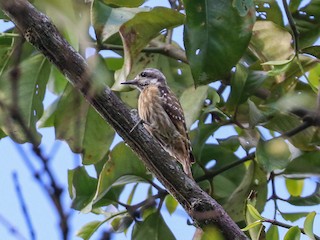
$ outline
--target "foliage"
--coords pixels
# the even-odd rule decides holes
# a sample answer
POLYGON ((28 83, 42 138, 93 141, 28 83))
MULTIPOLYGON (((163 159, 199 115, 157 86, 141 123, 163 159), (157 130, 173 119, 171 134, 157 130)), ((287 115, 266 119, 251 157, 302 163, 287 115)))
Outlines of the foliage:
MULTIPOLYGON (((318 91, 320 76, 320 46, 314 45, 320 34, 320 0, 311 0, 305 6, 299 1, 291 1, 287 8, 290 13, 287 17, 281 9, 277 0, 238 0, 186 1, 176 1, 170 8, 161 6, 152 8, 142 7, 143 1, 118 1, 94 0, 90 4, 63 0, 45 1, 34 1, 35 6, 50 16, 66 39, 77 49, 87 49, 92 56, 88 59, 97 87, 109 85, 128 106, 136 107, 137 92, 130 92, 120 84, 147 67, 159 68, 166 76, 169 86, 179 97, 184 110, 197 162, 193 167, 194 178, 204 190, 217 200, 252 239, 279 239, 279 227, 288 228, 284 239, 299 239, 302 232, 314 240, 313 221, 320 216, 313 212, 295 212, 287 213, 278 208, 277 201, 283 201, 294 206, 320 205, 319 184, 313 177, 320 175, 319 130, 319 100, 318 91), (286 187, 291 197, 285 198, 277 193, 276 179, 286 178, 286 187), (304 224, 301 228, 280 223, 276 219, 276 213, 280 213, 284 219, 292 221, 305 218, 304 224), (268 201, 275 202, 275 219, 265 219, 263 211, 268 201), (313 181, 316 188, 308 197, 302 194, 306 178, 313 181), (183 44, 172 40, 172 32, 184 25, 183 44), (286 24, 286 17, 294 21, 295 25, 286 24), (91 25, 95 32, 88 36, 87 32, 91 25), (213 141, 212 137, 220 136, 223 131, 223 138, 213 141), (265 222, 274 224, 266 230, 265 222), (266 193, 270 183, 271 194, 266 193)), ((84 213, 92 212, 104 216, 104 220, 90 222, 79 230, 78 236, 87 240, 103 223, 110 223, 114 232, 125 232, 133 225, 132 239, 157 239, 160 235, 166 239, 175 239, 160 211, 163 201, 170 214, 175 214, 178 204, 156 181, 130 149, 121 140, 114 148, 110 147, 117 135, 55 68, 27 43, 22 43, 18 77, 13 73, 17 68, 15 49, 20 38, 12 27, 0 36, 0 138, 9 137, 18 143, 31 142, 37 146, 41 141, 41 136, 38 132, 38 127, 54 127, 57 139, 65 140, 74 153, 81 153, 83 165, 68 171, 68 186, 73 208, 84 213), (148 186, 147 198, 140 203, 131 204, 138 187, 143 184, 148 186), (56 95, 56 100, 45 111, 42 104, 46 89, 56 95), (130 186, 131 192, 126 202, 121 202, 120 197, 126 186, 130 186), (85 165, 94 165, 96 177, 89 176, 85 165), (108 212, 105 207, 112 205, 116 212, 108 212)), ((203 239, 214 234, 210 229, 203 234, 203 239)))

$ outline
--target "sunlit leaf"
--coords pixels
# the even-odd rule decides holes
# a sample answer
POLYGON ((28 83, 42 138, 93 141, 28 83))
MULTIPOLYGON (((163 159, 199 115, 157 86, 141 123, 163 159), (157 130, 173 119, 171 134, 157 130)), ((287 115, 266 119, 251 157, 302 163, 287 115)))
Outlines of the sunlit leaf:
POLYGON ((291 196, 301 196, 303 190, 304 184, 304 180, 295 179, 291 179, 287 178, 285 179, 286 187, 288 191, 291 196))
POLYGON ((168 211, 172 216, 172 213, 174 213, 178 205, 178 203, 176 199, 174 199, 169 193, 165 199, 165 204, 168 211))
POLYGON ((311 86, 314 90, 316 93, 318 90, 318 89, 320 82, 320 64, 316 64, 318 65, 309 71, 308 81, 311 86))
POLYGON ((289 32, 285 29, 279 26, 272 22, 268 21, 257 21, 253 28, 253 35, 251 40, 250 45, 257 53, 261 61, 264 62, 279 60, 287 60, 294 52, 291 46, 291 42, 292 38, 289 32))
MULTIPOLYGON (((225 238, 219 229, 215 226, 207 226, 203 228, 203 232, 201 238, 201 240, 213 240, 211 239, 218 240, 224 240, 225 238)), ((192 238, 195 240, 198 240, 194 238, 192 238)))
POLYGON ((250 204, 247 204, 245 212, 245 220, 247 224, 246 228, 241 230, 244 231, 249 231, 250 236, 252 240, 258 240, 262 238, 263 235, 264 237, 264 227, 261 220, 263 220, 263 218, 255 207, 249 203, 250 204))
POLYGON ((313 231, 314 217, 315 219, 316 213, 317 212, 313 211, 309 213, 306 218, 304 222, 304 230, 306 235, 312 240, 316 239, 315 238, 313 231))
POLYGON ((253 205, 248 204, 247 206, 247 210, 250 214, 255 220, 263 220, 263 218, 257 210, 257 209, 252 206, 253 205))
POLYGON ((314 192, 311 194, 307 196, 303 197, 294 197, 292 196, 287 200, 290 204, 298 206, 312 206, 320 204, 320 186, 318 183, 317 186, 314 192))
POLYGON ((260 220, 256 220, 256 221, 246 226, 246 227, 240 230, 245 231, 247 231, 253 228, 257 227, 261 227, 262 223, 260 220))
POLYGON ((93 221, 91 222, 90 222, 85 225, 78 231, 76 235, 84 240, 88 240, 104 222, 105 221, 93 221))
POLYGON ((162 239, 171 240, 175 239, 174 235, 172 233, 165 222, 162 216, 159 212, 155 212, 147 217, 144 221, 140 223, 138 222, 135 224, 132 233, 132 239, 135 240, 156 239, 162 239))
POLYGON ((196 85, 205 84, 226 77, 231 69, 240 59, 247 47, 251 37, 251 31, 255 18, 255 13, 253 1, 243 1, 219 0, 205 1, 203 0, 195 2, 189 0, 185 0, 184 4, 186 12, 186 20, 184 32, 184 43, 194 79, 196 85))

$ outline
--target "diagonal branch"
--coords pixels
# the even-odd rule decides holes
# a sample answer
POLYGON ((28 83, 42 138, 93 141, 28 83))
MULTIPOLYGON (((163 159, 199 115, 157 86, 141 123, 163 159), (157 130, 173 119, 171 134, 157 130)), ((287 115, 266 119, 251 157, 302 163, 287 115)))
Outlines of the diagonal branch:
POLYGON ((216 225, 224 235, 226 239, 248 239, 235 223, 227 214, 221 206, 197 185, 194 181, 184 174, 176 162, 160 146, 156 141, 155 142, 141 125, 134 131, 130 134, 130 129, 134 126, 136 122, 128 109, 110 89, 106 87, 101 91, 96 91, 93 86, 90 71, 86 62, 62 37, 59 33, 56 28, 45 15, 39 12, 26 0, 16 0, 10 1, 4 0, 0 0, 0 6, 3 10, 12 20, 23 34, 25 38, 48 58, 55 65, 84 96, 87 100, 97 111, 117 132, 141 159, 146 166, 178 201, 192 218, 198 226, 203 227, 209 225, 216 225))

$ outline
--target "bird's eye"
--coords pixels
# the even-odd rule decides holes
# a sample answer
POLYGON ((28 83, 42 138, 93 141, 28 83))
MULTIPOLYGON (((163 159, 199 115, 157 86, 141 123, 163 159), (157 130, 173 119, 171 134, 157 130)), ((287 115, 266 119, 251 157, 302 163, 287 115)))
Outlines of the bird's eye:
POLYGON ((140 75, 142 77, 146 77, 147 76, 146 72, 141 72, 140 75))

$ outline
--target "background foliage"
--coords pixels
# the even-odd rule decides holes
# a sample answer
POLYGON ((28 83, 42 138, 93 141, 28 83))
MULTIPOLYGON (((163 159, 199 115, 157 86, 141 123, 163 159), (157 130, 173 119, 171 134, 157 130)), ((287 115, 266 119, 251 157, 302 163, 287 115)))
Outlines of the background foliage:
MULTIPOLYGON (((280 201, 295 206, 319 206, 320 141, 319 126, 319 100, 318 91, 320 75, 320 47, 315 44, 320 35, 320 0, 290 1, 288 6, 285 1, 224 1, 220 0, 204 1, 169 1, 171 7, 140 7, 145 1, 120 1, 96 0, 91 2, 75 1, 35 1, 35 7, 47 14, 72 46, 86 56, 93 73, 97 89, 107 83, 127 105, 136 108, 138 93, 120 85, 124 81, 133 77, 145 67, 158 68, 164 73, 171 88, 179 97, 184 110, 197 163, 193 167, 194 178, 204 190, 210 193, 253 240, 264 236, 268 239, 279 239, 279 227, 287 228, 284 239, 297 239, 302 233, 313 239, 319 239, 313 232, 313 220, 320 217, 314 212, 302 212, 295 210, 289 213, 277 206, 280 201), (284 179, 290 198, 283 198, 276 183, 276 179, 284 179), (268 202, 274 202, 274 215, 272 219, 264 217, 263 210, 268 202), (304 225, 299 227, 288 225, 277 220, 279 214, 286 220, 294 222, 299 219, 304 218, 304 225), (173 41, 172 34, 184 24, 183 43, 173 41), (303 195, 306 180, 312 182, 315 187, 307 196, 303 195), (222 138, 213 140, 221 131, 226 131, 222 138)), ((87 240, 103 223, 110 222, 113 232, 125 232, 132 225, 132 239, 154 239, 160 235, 164 239, 175 239, 162 216, 163 205, 170 214, 175 214, 178 204, 159 184, 126 145, 121 141, 114 147, 110 148, 117 135, 81 96, 47 60, 27 43, 22 41, 18 31, 13 27, 0 35, 0 138, 9 137, 18 143, 30 142, 51 180, 47 190, 51 199, 59 201, 59 188, 50 176, 50 170, 39 146, 42 137, 37 129, 47 127, 54 127, 56 139, 65 140, 73 152, 82 154, 82 165, 68 171, 68 187, 73 209, 86 213, 92 212, 103 216, 103 220, 91 221, 79 230, 78 236, 87 240), (132 200, 140 184, 147 184, 145 200, 133 205, 132 200), (47 109, 43 109, 43 101, 46 91, 52 92, 57 98, 47 109), (125 202, 119 200, 125 186, 130 186, 130 193, 125 202), (95 177, 88 173, 87 165, 95 166, 95 177)), ((217 232, 213 229, 206 229, 203 238, 216 236, 217 232)), ((61 219, 68 225, 68 216, 59 206, 61 219)), ((0 14, 1 18, 7 20, 6 15, 0 14)))

